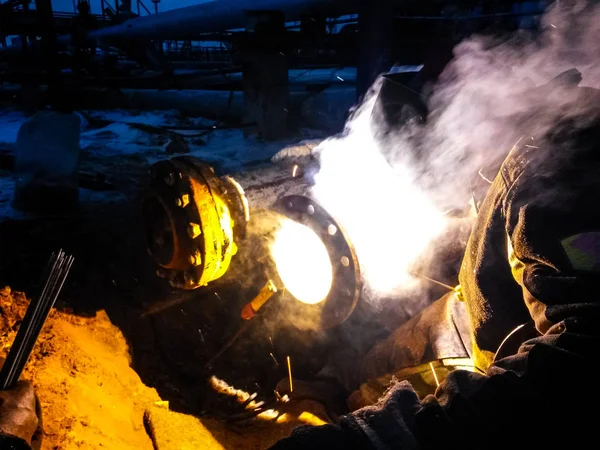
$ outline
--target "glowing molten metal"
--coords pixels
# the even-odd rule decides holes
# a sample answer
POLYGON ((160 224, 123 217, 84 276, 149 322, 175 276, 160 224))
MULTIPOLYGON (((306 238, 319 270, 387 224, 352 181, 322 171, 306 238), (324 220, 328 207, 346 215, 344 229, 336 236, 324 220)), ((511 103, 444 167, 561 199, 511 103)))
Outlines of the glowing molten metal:
POLYGON ((331 289, 333 278, 333 268, 325 245, 314 231, 303 225, 288 219, 282 219, 280 228, 275 235, 275 239, 271 247, 271 252, 277 268, 278 273, 286 288, 296 299, 307 304, 317 304, 325 300, 331 289))

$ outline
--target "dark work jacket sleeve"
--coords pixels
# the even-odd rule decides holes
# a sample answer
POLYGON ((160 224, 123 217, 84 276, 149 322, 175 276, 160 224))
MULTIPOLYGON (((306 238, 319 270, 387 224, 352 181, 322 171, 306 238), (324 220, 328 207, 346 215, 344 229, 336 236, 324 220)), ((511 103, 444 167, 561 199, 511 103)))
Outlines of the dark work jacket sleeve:
POLYGON ((581 319, 567 319, 549 330, 546 334, 525 343, 517 354, 499 361, 490 367, 486 375, 458 370, 450 374, 433 395, 420 400, 408 382, 400 382, 393 385, 377 405, 359 410, 343 418, 340 423, 318 427, 301 427, 275 445, 272 450, 311 449, 319 450, 344 449, 388 450, 457 448, 455 449, 515 449, 586 448, 588 441, 596 439, 595 413, 599 396, 586 374, 596 363, 584 354, 594 354, 600 343, 596 333, 589 334, 592 322, 581 319))
MULTIPOLYGON (((323 426, 319 429, 304 428, 276 445, 277 450, 292 448, 321 449, 339 448, 384 450, 401 449, 540 449, 593 448, 597 440, 597 406, 600 402, 600 395, 595 377, 600 353, 600 320, 598 288, 600 280, 600 152, 592 151, 600 142, 599 128, 577 134, 576 141, 554 141, 551 158, 537 142, 530 143, 522 155, 513 155, 513 169, 505 182, 506 194, 500 203, 502 229, 514 278, 522 290, 521 302, 525 303, 541 335, 524 343, 516 354, 490 364, 485 374, 460 371, 451 373, 432 396, 419 400, 408 383, 396 383, 377 405, 363 409, 343 418, 339 424, 323 426)), ((498 308, 502 310, 502 299, 498 298, 498 308)))
POLYGON ((522 288, 523 299, 539 331, 544 333, 553 325, 569 317, 599 315, 598 287, 600 279, 600 132, 596 131, 594 136, 580 131, 579 139, 594 143, 599 148, 585 149, 586 142, 578 143, 578 150, 573 150, 566 145, 562 154, 556 151, 547 152, 542 149, 534 149, 533 153, 540 152, 539 156, 533 154, 525 167, 508 189, 503 207, 505 217, 508 254, 513 276, 522 288))
MULTIPOLYGON (((552 325, 567 317, 597 314, 599 302, 595 299, 599 275, 600 233, 600 126, 596 117, 600 103, 598 91, 579 88, 565 95, 570 100, 566 104, 569 111, 591 111, 583 117, 567 118, 538 134, 531 126, 532 135, 524 135, 508 155, 482 203, 467 246, 459 277, 470 319, 475 363, 483 371, 487 370, 504 338, 518 326, 533 319, 542 334, 552 325)), ((559 116, 563 112, 551 111, 559 116)))

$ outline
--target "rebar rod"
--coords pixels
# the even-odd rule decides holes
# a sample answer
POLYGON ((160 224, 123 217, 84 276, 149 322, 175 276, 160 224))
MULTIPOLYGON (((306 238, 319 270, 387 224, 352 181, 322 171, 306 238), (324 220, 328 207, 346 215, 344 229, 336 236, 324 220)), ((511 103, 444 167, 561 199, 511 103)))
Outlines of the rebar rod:
POLYGON ((40 295, 31 302, 4 364, 0 372, 0 390, 5 390, 14 386, 20 377, 35 345, 51 309, 54 305, 63 287, 74 260, 72 256, 67 255, 61 250, 56 254, 52 255, 45 271, 44 282, 40 295))

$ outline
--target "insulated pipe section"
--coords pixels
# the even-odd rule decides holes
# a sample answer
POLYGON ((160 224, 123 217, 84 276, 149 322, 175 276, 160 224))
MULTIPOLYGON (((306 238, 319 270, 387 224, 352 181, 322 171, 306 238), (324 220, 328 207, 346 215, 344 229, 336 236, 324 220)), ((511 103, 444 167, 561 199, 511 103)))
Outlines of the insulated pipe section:
POLYGON ((325 13, 337 16, 355 12, 357 2, 346 0, 218 0, 129 20, 119 25, 90 32, 87 37, 101 41, 112 41, 120 39, 171 39, 175 36, 188 38, 197 37, 204 33, 216 32, 241 28, 245 28, 248 23, 249 12, 256 11, 282 11, 285 15, 287 21, 299 20, 302 15, 316 13, 325 13))

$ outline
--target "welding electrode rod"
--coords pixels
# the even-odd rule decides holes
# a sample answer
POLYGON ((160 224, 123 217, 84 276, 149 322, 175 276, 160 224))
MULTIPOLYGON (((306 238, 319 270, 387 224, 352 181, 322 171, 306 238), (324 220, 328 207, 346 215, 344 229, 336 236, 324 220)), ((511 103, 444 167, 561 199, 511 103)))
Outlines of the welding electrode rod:
POLYGON ((429 364, 435 381, 437 387, 439 387, 440 384, 435 369, 433 365, 434 364, 430 362, 429 364))
POLYGON ((453 287, 447 284, 438 281, 423 275, 413 272, 408 271, 409 274, 426 280, 443 287, 451 291, 455 291, 455 287, 453 287))
POLYGON ((58 256, 53 255, 48 267, 50 268, 47 280, 40 296, 37 302, 31 304, 27 311, 26 319, 29 314, 29 320, 24 320, 23 325, 19 331, 17 337, 19 341, 16 340, 6 361, 7 373, 6 381, 0 375, 0 380, 6 383, 5 387, 0 383, 0 388, 7 388, 15 384, 20 376, 31 353, 51 308, 52 308, 63 285, 73 261, 73 257, 68 257, 61 251, 58 256), (14 360, 9 359, 12 353, 14 356, 14 360), (22 339, 18 338, 20 333, 22 339))
POLYGON ((211 367, 213 363, 229 349, 233 346, 233 345, 246 330, 251 323, 248 321, 244 321, 237 332, 225 343, 218 353, 213 356, 205 365, 205 370, 211 367))
POLYGON ((5 390, 14 386, 20 377, 52 307, 53 307, 66 279, 72 265, 74 258, 66 255, 61 249, 57 255, 53 254, 47 267, 45 275, 45 281, 40 296, 31 301, 13 344, 0 373, 0 390, 5 390))
POLYGON ((41 310, 46 300, 48 291, 54 283, 56 278, 58 258, 53 254, 46 270, 44 287, 39 297, 31 302, 27 310, 25 317, 13 344, 10 352, 3 368, 3 373, 6 369, 6 377, 1 377, 2 385, 1 383, 0 388, 5 389, 11 387, 14 381, 14 375, 24 356, 28 342, 31 338, 33 332, 36 327, 35 324, 39 319, 41 310))
POLYGON ((207 291, 199 288, 198 290, 192 291, 176 292, 175 297, 151 306, 146 310, 141 313, 141 318, 143 318, 163 312, 168 309, 182 304, 194 299, 207 291))
POLYGON ((288 372, 289 379, 290 393, 294 392, 293 391, 293 382, 291 366, 291 360, 289 356, 287 356, 287 360, 288 372))
POLYGON ((479 214, 479 209, 476 198, 474 188, 473 190, 472 184, 469 180, 469 186, 471 191, 471 195, 473 203, 473 206, 475 210, 476 214, 479 214))

